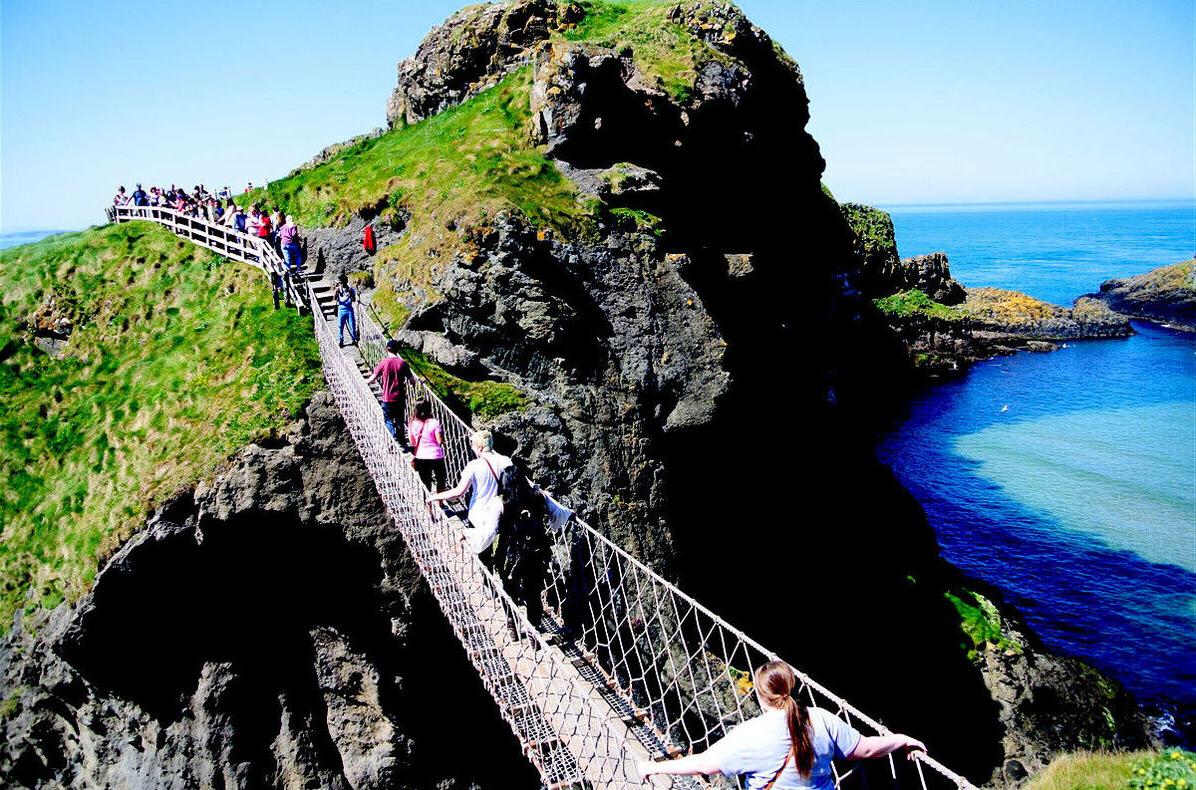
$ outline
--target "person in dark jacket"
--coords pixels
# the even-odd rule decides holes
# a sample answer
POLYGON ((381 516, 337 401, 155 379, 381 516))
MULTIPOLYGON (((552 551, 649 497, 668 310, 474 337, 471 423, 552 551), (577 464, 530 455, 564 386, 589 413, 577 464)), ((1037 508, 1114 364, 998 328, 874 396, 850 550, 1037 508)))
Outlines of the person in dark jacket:
POLYGON ((495 565, 506 590, 514 602, 525 607, 528 620, 533 628, 539 628, 544 615, 543 595, 551 553, 551 541, 547 528, 548 508, 544 495, 528 481, 526 471, 521 463, 515 462, 503 470, 500 476, 499 489, 503 504, 500 517, 495 565))

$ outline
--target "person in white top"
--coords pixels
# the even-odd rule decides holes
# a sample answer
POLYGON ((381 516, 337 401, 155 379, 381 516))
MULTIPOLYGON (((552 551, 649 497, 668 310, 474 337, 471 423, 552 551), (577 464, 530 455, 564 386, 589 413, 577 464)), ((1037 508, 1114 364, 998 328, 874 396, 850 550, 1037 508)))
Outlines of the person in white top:
POLYGON ((756 669, 753 686, 763 714, 733 728, 704 752, 658 763, 640 763, 641 777, 656 774, 688 775, 721 773, 729 776, 744 775, 748 790, 833 790, 835 782, 831 764, 833 759, 855 760, 881 757, 902 750, 907 751, 910 759, 915 759, 914 751, 926 751, 922 743, 906 735, 864 736, 829 711, 804 705, 793 696, 797 680, 792 668, 782 661, 771 661, 756 669))
POLYGON ((490 431, 482 430, 472 434, 470 440, 472 449, 477 457, 463 468, 458 485, 446 491, 429 495, 426 502, 433 503, 451 499, 459 499, 469 493, 468 519, 470 526, 466 531, 466 541, 487 565, 493 560, 490 550, 498 531, 498 519, 502 509, 502 500, 498 495, 500 478, 503 470, 512 464, 511 459, 493 451, 493 438, 490 431))

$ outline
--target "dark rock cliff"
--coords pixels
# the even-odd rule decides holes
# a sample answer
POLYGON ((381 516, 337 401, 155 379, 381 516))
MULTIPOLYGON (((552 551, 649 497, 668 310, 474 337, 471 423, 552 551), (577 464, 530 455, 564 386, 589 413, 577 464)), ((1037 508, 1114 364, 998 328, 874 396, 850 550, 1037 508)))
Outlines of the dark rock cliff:
POLYGON ((468 665, 432 602, 379 500, 330 398, 321 392, 289 435, 267 446, 249 445, 214 480, 166 505, 106 565, 89 594, 76 605, 19 618, 0 648, 0 698, 6 700, 0 742, 0 782, 7 786, 301 788, 505 786, 512 777, 530 787, 536 780, 489 700, 471 679, 468 665), (471 766, 447 762, 440 718, 427 712, 469 706, 477 761, 471 766))

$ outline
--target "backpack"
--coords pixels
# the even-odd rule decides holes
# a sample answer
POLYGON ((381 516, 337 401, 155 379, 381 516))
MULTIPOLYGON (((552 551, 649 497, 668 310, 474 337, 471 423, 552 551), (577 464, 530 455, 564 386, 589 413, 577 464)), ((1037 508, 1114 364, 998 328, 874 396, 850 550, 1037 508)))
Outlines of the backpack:
POLYGON ((551 550, 551 542, 546 523, 547 505, 543 495, 528 482, 526 471, 519 462, 512 462, 500 475, 499 492, 503 502, 503 509, 499 521, 498 569, 506 580, 516 580, 527 576, 548 563, 551 550))

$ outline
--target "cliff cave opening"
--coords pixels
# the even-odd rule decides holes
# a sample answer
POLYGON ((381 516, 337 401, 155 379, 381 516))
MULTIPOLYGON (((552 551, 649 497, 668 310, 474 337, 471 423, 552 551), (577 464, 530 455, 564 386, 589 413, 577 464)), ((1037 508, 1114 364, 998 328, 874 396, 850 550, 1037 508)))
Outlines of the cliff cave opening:
POLYGON ((326 695, 350 692, 321 687, 317 632, 328 635, 364 658, 361 671, 378 671, 378 705, 394 726, 394 766, 381 772, 385 779, 429 787, 450 778, 499 788, 512 775, 532 787, 536 777, 429 595, 423 590, 398 609, 383 577, 383 560, 373 546, 347 540, 338 525, 306 525, 292 514, 250 512, 226 522, 205 523, 202 530, 165 523, 107 567, 58 649, 95 689, 131 702, 161 723, 161 734, 171 723, 194 716, 197 700, 210 715, 226 718, 230 763, 247 765, 251 784, 272 785, 279 769, 274 751, 282 720, 299 723, 314 752, 310 759, 326 777, 345 773, 340 752, 346 737, 358 738, 369 733, 332 732, 326 695), (469 721, 477 763, 465 766, 453 762, 457 741, 446 733, 445 710, 475 710, 469 721), (406 617, 406 639, 393 636, 391 618, 397 612, 406 617), (220 673, 203 693, 203 676, 220 673))

